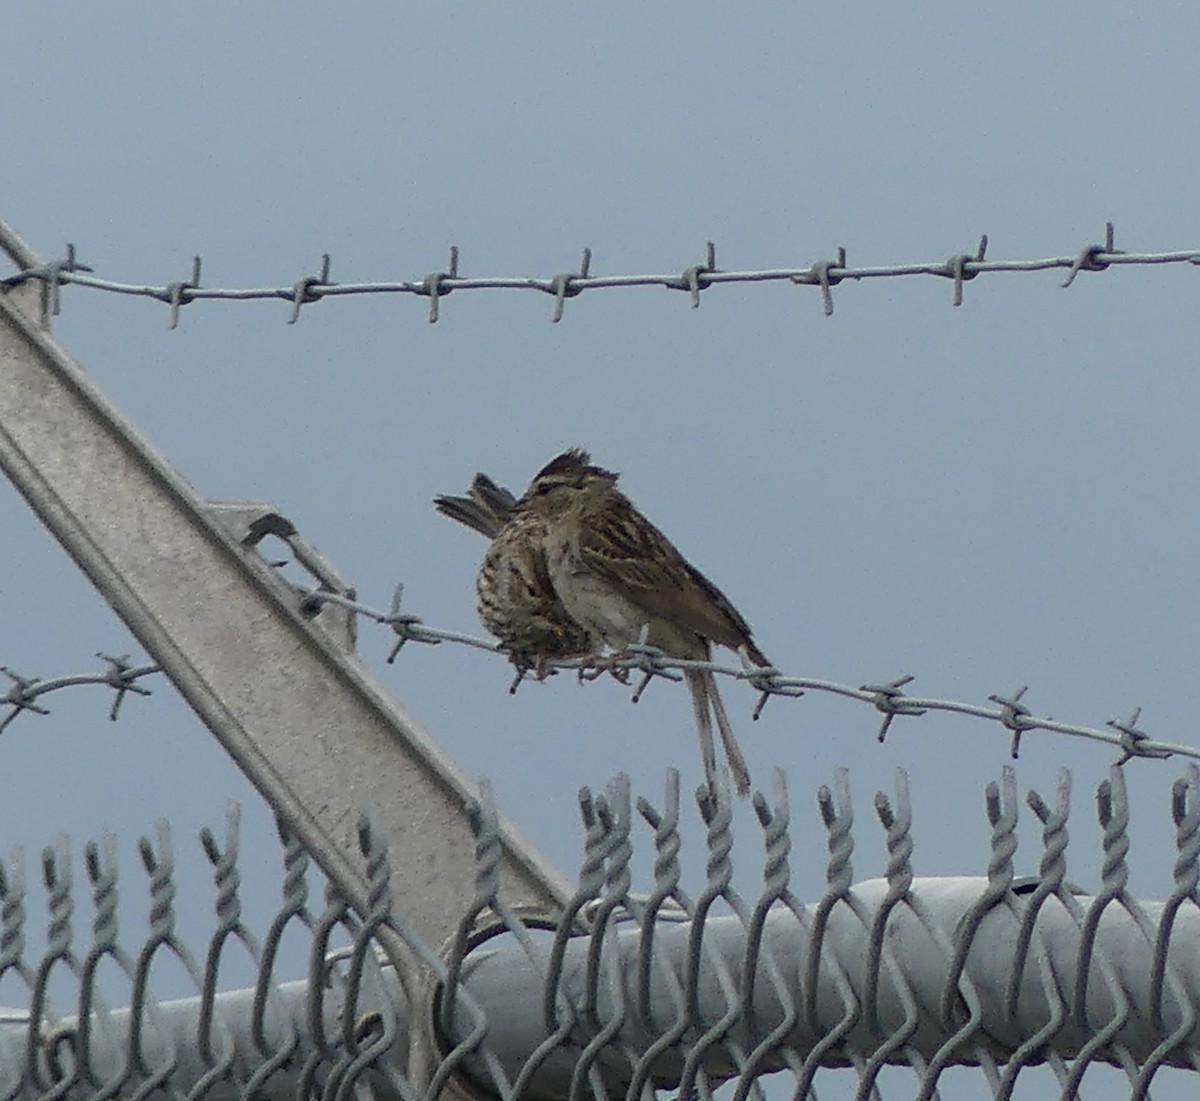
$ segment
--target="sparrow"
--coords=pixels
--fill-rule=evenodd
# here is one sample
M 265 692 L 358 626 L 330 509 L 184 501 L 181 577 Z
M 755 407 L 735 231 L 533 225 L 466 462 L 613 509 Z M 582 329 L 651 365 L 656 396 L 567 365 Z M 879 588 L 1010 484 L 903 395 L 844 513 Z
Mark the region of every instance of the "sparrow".
M 679 552 L 667 537 L 617 488 L 618 474 L 593 465 L 587 452 L 577 448 L 564 452 L 543 467 L 515 507 L 515 517 L 535 517 L 543 544 L 543 559 L 549 582 L 569 618 L 594 639 L 619 651 L 643 640 L 672 658 L 711 661 L 714 644 L 727 647 L 760 667 L 772 665 L 753 640 L 750 625 L 725 595 Z M 739 795 L 746 795 L 750 788 L 749 772 L 711 671 L 685 669 L 707 780 L 712 791 L 717 792 L 714 721 Z
M 480 472 L 473 480 L 466 496 L 437 496 L 433 503 L 438 512 L 476 531 L 491 541 L 476 577 L 476 610 L 485 629 L 498 639 L 519 673 L 535 670 L 539 679 L 546 677 L 550 660 L 591 655 L 601 644 L 569 616 L 551 585 L 544 558 L 545 524 L 535 513 L 517 511 L 517 497 Z

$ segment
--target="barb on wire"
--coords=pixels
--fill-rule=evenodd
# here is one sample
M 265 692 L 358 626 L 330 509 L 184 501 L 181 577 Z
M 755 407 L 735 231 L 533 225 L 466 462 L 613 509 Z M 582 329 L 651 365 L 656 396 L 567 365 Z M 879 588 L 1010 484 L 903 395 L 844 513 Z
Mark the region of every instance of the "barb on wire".
M 577 273 L 560 273 L 552 278 L 550 292 L 555 296 L 555 307 L 551 320 L 553 324 L 562 320 L 566 298 L 577 296 L 583 288 L 580 284 L 590 277 L 591 249 L 584 247 L 580 267 Z
M 320 295 L 316 292 L 316 288 L 332 286 L 329 279 L 331 261 L 330 254 L 326 253 L 322 257 L 321 270 L 319 276 L 306 276 L 296 282 L 293 287 L 292 292 L 293 309 L 288 324 L 295 324 L 299 318 L 301 307 L 307 303 L 319 301 Z
M 112 293 L 156 299 L 170 306 L 169 329 L 177 327 L 180 307 L 198 300 L 284 300 L 293 306 L 287 323 L 296 324 L 302 306 L 330 297 L 393 294 L 429 298 L 428 321 L 438 321 L 440 299 L 456 290 L 531 290 L 554 297 L 552 323 L 562 320 L 565 300 L 590 290 L 654 286 L 686 292 L 694 309 L 699 306 L 701 292 L 720 284 L 754 284 L 776 282 L 819 289 L 825 316 L 833 314 L 832 287 L 844 282 L 899 277 L 930 276 L 953 281 L 953 306 L 963 304 L 963 284 L 983 274 L 1066 270 L 1060 286 L 1070 288 L 1081 271 L 1100 273 L 1112 267 L 1172 264 L 1200 265 L 1200 248 L 1138 253 L 1115 249 L 1113 224 L 1107 222 L 1103 244 L 1090 243 L 1074 253 L 1037 259 L 987 260 L 988 235 L 982 235 L 974 253 L 958 253 L 943 261 L 850 267 L 844 249 L 838 248 L 835 259 L 818 260 L 807 265 L 747 270 L 717 269 L 714 243 L 707 242 L 705 260 L 678 271 L 653 274 L 592 275 L 590 249 L 584 249 L 579 271 L 546 276 L 464 276 L 459 273 L 459 249 L 452 245 L 448 267 L 415 280 L 385 280 L 336 283 L 329 281 L 330 255 L 323 255 L 320 276 L 306 275 L 283 286 L 247 288 L 200 287 L 200 257 L 194 257 L 191 280 L 155 285 L 121 282 L 97 277 L 90 266 L 77 262 L 74 245 L 68 245 L 65 259 L 18 271 L 0 281 L 0 290 L 34 279 L 44 280 L 49 289 L 51 313 L 59 314 L 61 287 L 70 284 Z
M 61 286 L 71 275 L 92 273 L 95 269 L 77 261 L 74 243 L 66 245 L 67 253 L 64 259 L 25 269 L 0 280 L 0 291 L 21 284 L 32 278 L 40 279 L 47 285 L 49 296 L 49 309 L 52 316 L 57 316 L 61 309 Z M 153 288 L 144 288 L 147 292 Z

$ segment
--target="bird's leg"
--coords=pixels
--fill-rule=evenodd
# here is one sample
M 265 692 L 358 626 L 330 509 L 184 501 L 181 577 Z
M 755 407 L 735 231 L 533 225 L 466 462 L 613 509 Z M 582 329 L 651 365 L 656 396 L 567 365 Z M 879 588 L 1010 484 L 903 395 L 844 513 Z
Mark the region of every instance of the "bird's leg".
M 607 659 L 607 672 L 621 684 L 627 686 L 630 681 L 630 669 L 620 667 L 618 663 L 629 659 L 634 656 L 629 650 L 614 651 Z
M 577 668 L 577 678 L 579 682 L 591 681 L 596 679 L 604 673 L 603 664 L 607 658 L 601 654 L 590 654 L 580 658 Z
M 622 667 L 621 663 L 635 661 L 640 657 L 636 650 L 627 647 L 610 652 L 605 658 L 597 655 L 589 659 L 589 676 L 585 679 L 594 680 L 606 672 L 625 687 L 629 685 L 632 668 Z M 637 645 L 645 646 L 649 635 L 650 626 L 648 623 L 643 625 L 637 639 Z

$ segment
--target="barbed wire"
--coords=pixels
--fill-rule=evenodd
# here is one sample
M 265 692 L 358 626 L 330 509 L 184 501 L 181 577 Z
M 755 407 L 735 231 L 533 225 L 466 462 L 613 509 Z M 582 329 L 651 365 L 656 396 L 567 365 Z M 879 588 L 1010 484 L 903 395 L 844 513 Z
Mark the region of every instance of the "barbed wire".
M 162 670 L 157 664 L 131 665 L 129 654 L 116 656 L 97 651 L 96 656 L 106 662 L 106 668 L 100 672 L 68 675 L 47 679 L 25 676 L 8 666 L 0 666 L 0 672 L 13 683 L 0 702 L 9 705 L 10 709 L 0 721 L 1 734 L 22 711 L 46 715 L 49 711 L 35 702 L 39 697 L 59 689 L 97 684 L 106 686 L 113 690 L 114 697 L 109 713 L 110 720 L 115 722 L 127 693 L 149 696 L 152 692 L 134 682 Z
M 1108 719 L 1105 729 L 1059 721 L 1034 715 L 1022 700 L 1029 686 L 987 697 L 995 707 L 949 700 L 911 696 L 902 689 L 916 678 L 910 675 L 855 687 L 824 679 L 787 676 L 777 667 L 760 667 L 746 661 L 739 669 L 714 662 L 674 658 L 645 642 L 645 629 L 640 643 L 598 661 L 593 657 L 554 659 L 543 663 L 543 670 L 576 670 L 582 680 L 596 679 L 596 673 L 610 672 L 625 685 L 632 673 L 642 674 L 631 698 L 636 703 L 654 678 L 679 681 L 683 670 L 702 670 L 746 682 L 760 694 L 751 716 L 756 721 L 772 696 L 799 697 L 812 690 L 867 703 L 884 716 L 876 740 L 883 742 L 896 716 L 915 717 L 937 711 L 963 714 L 996 722 L 1009 731 L 1011 757 L 1018 758 L 1022 735 L 1037 730 L 1103 742 L 1121 749 L 1120 765 L 1135 757 L 1162 759 L 1175 755 L 1200 759 L 1200 747 L 1156 741 L 1137 726 L 1142 708 L 1135 708 L 1128 719 Z M 427 627 L 419 617 L 401 611 L 403 584 L 396 587 L 390 610 L 384 612 L 347 597 L 316 588 L 299 590 L 302 602 L 313 608 L 332 603 L 390 628 L 398 637 L 386 660 L 391 665 L 408 640 L 436 645 L 446 641 L 511 657 L 499 643 L 457 632 Z M 513 694 L 533 670 L 519 665 L 508 690 Z
M 809 692 L 825 693 L 867 704 L 883 716 L 876 739 L 883 743 L 896 717 L 912 718 L 939 712 L 965 715 L 993 722 L 1009 733 L 1011 758 L 1018 759 L 1023 736 L 1036 730 L 1105 743 L 1121 750 L 1120 765 L 1134 758 L 1163 759 L 1176 756 L 1200 760 L 1200 747 L 1154 739 L 1138 725 L 1142 709 L 1136 706 L 1127 719 L 1107 719 L 1104 728 L 1065 722 L 1034 714 L 1023 700 L 1029 686 L 988 696 L 990 705 L 911 695 L 903 691 L 916 677 L 909 675 L 854 686 L 825 679 L 789 676 L 777 667 L 759 667 L 745 661 L 741 667 L 671 657 L 644 641 L 608 656 L 554 659 L 543 662 L 538 670 L 518 664 L 508 692 L 515 693 L 522 682 L 574 669 L 580 680 L 594 680 L 607 673 L 628 687 L 633 674 L 641 674 L 630 698 L 637 703 L 653 679 L 680 681 L 683 670 L 702 670 L 748 683 L 759 695 L 751 716 L 756 721 L 772 697 L 798 698 Z M 421 618 L 402 610 L 404 584 L 397 585 L 389 609 L 385 611 L 346 596 L 317 587 L 307 587 L 285 582 L 297 596 L 301 613 L 312 617 L 325 605 L 335 605 L 390 629 L 397 637 L 385 660 L 392 665 L 408 641 L 432 645 L 453 643 L 513 659 L 500 643 L 464 633 L 427 626 Z M 149 696 L 150 692 L 134 682 L 162 670 L 156 664 L 131 665 L 129 655 L 113 656 L 99 652 L 107 667 L 102 671 L 44 679 L 24 676 L 3 665 L 0 669 L 13 683 L 0 702 L 10 709 L 0 720 L 0 734 L 22 713 L 48 714 L 36 700 L 52 691 L 83 685 L 105 685 L 116 693 L 109 715 L 114 721 L 127 691 Z
M 188 278 L 159 285 L 119 282 L 96 276 L 92 267 L 78 260 L 74 244 L 68 244 L 66 257 L 0 279 L 0 289 L 37 279 L 48 285 L 50 314 L 60 313 L 62 286 L 75 285 L 118 294 L 156 299 L 169 307 L 168 329 L 176 329 L 182 307 L 198 300 L 282 300 L 292 303 L 289 325 L 297 322 L 302 308 L 327 298 L 385 294 L 410 295 L 429 299 L 428 322 L 440 319 L 440 299 L 457 290 L 526 290 L 547 294 L 555 298 L 551 322 L 562 320 L 566 300 L 590 290 L 652 286 L 687 292 L 694 308 L 699 306 L 701 292 L 716 285 L 782 282 L 819 289 L 826 317 L 834 312 L 832 288 L 843 282 L 897 277 L 932 276 L 953 281 L 953 306 L 962 305 L 964 284 L 981 274 L 1067 270 L 1060 286 L 1069 288 L 1081 271 L 1102 272 L 1113 266 L 1180 264 L 1200 265 L 1200 249 L 1137 253 L 1115 249 L 1113 223 L 1108 222 L 1103 243 L 1089 243 L 1073 254 L 1036 259 L 986 260 L 988 237 L 983 234 L 974 252 L 956 254 L 943 261 L 852 267 L 843 248 L 838 248 L 834 258 L 818 260 L 806 266 L 748 270 L 724 270 L 717 268 L 715 244 L 707 241 L 704 260 L 673 273 L 591 275 L 592 250 L 585 247 L 578 270 L 547 276 L 503 276 L 469 277 L 459 273 L 459 247 L 451 246 L 448 267 L 415 280 L 360 281 L 339 283 L 331 281 L 331 255 L 323 254 L 319 273 L 305 275 L 287 287 L 219 288 L 201 286 L 202 257 L 194 256 Z

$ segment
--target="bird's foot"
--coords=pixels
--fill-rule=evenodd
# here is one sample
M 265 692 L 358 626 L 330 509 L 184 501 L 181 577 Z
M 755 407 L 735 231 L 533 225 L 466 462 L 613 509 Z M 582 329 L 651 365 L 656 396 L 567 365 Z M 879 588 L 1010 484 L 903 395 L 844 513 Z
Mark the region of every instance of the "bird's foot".
M 581 659 L 578 666 L 578 678 L 580 682 L 593 681 L 606 674 L 610 675 L 623 685 L 628 685 L 630 670 L 620 666 L 620 662 L 629 660 L 632 655 L 627 651 L 617 651 L 606 655 L 589 655 Z

